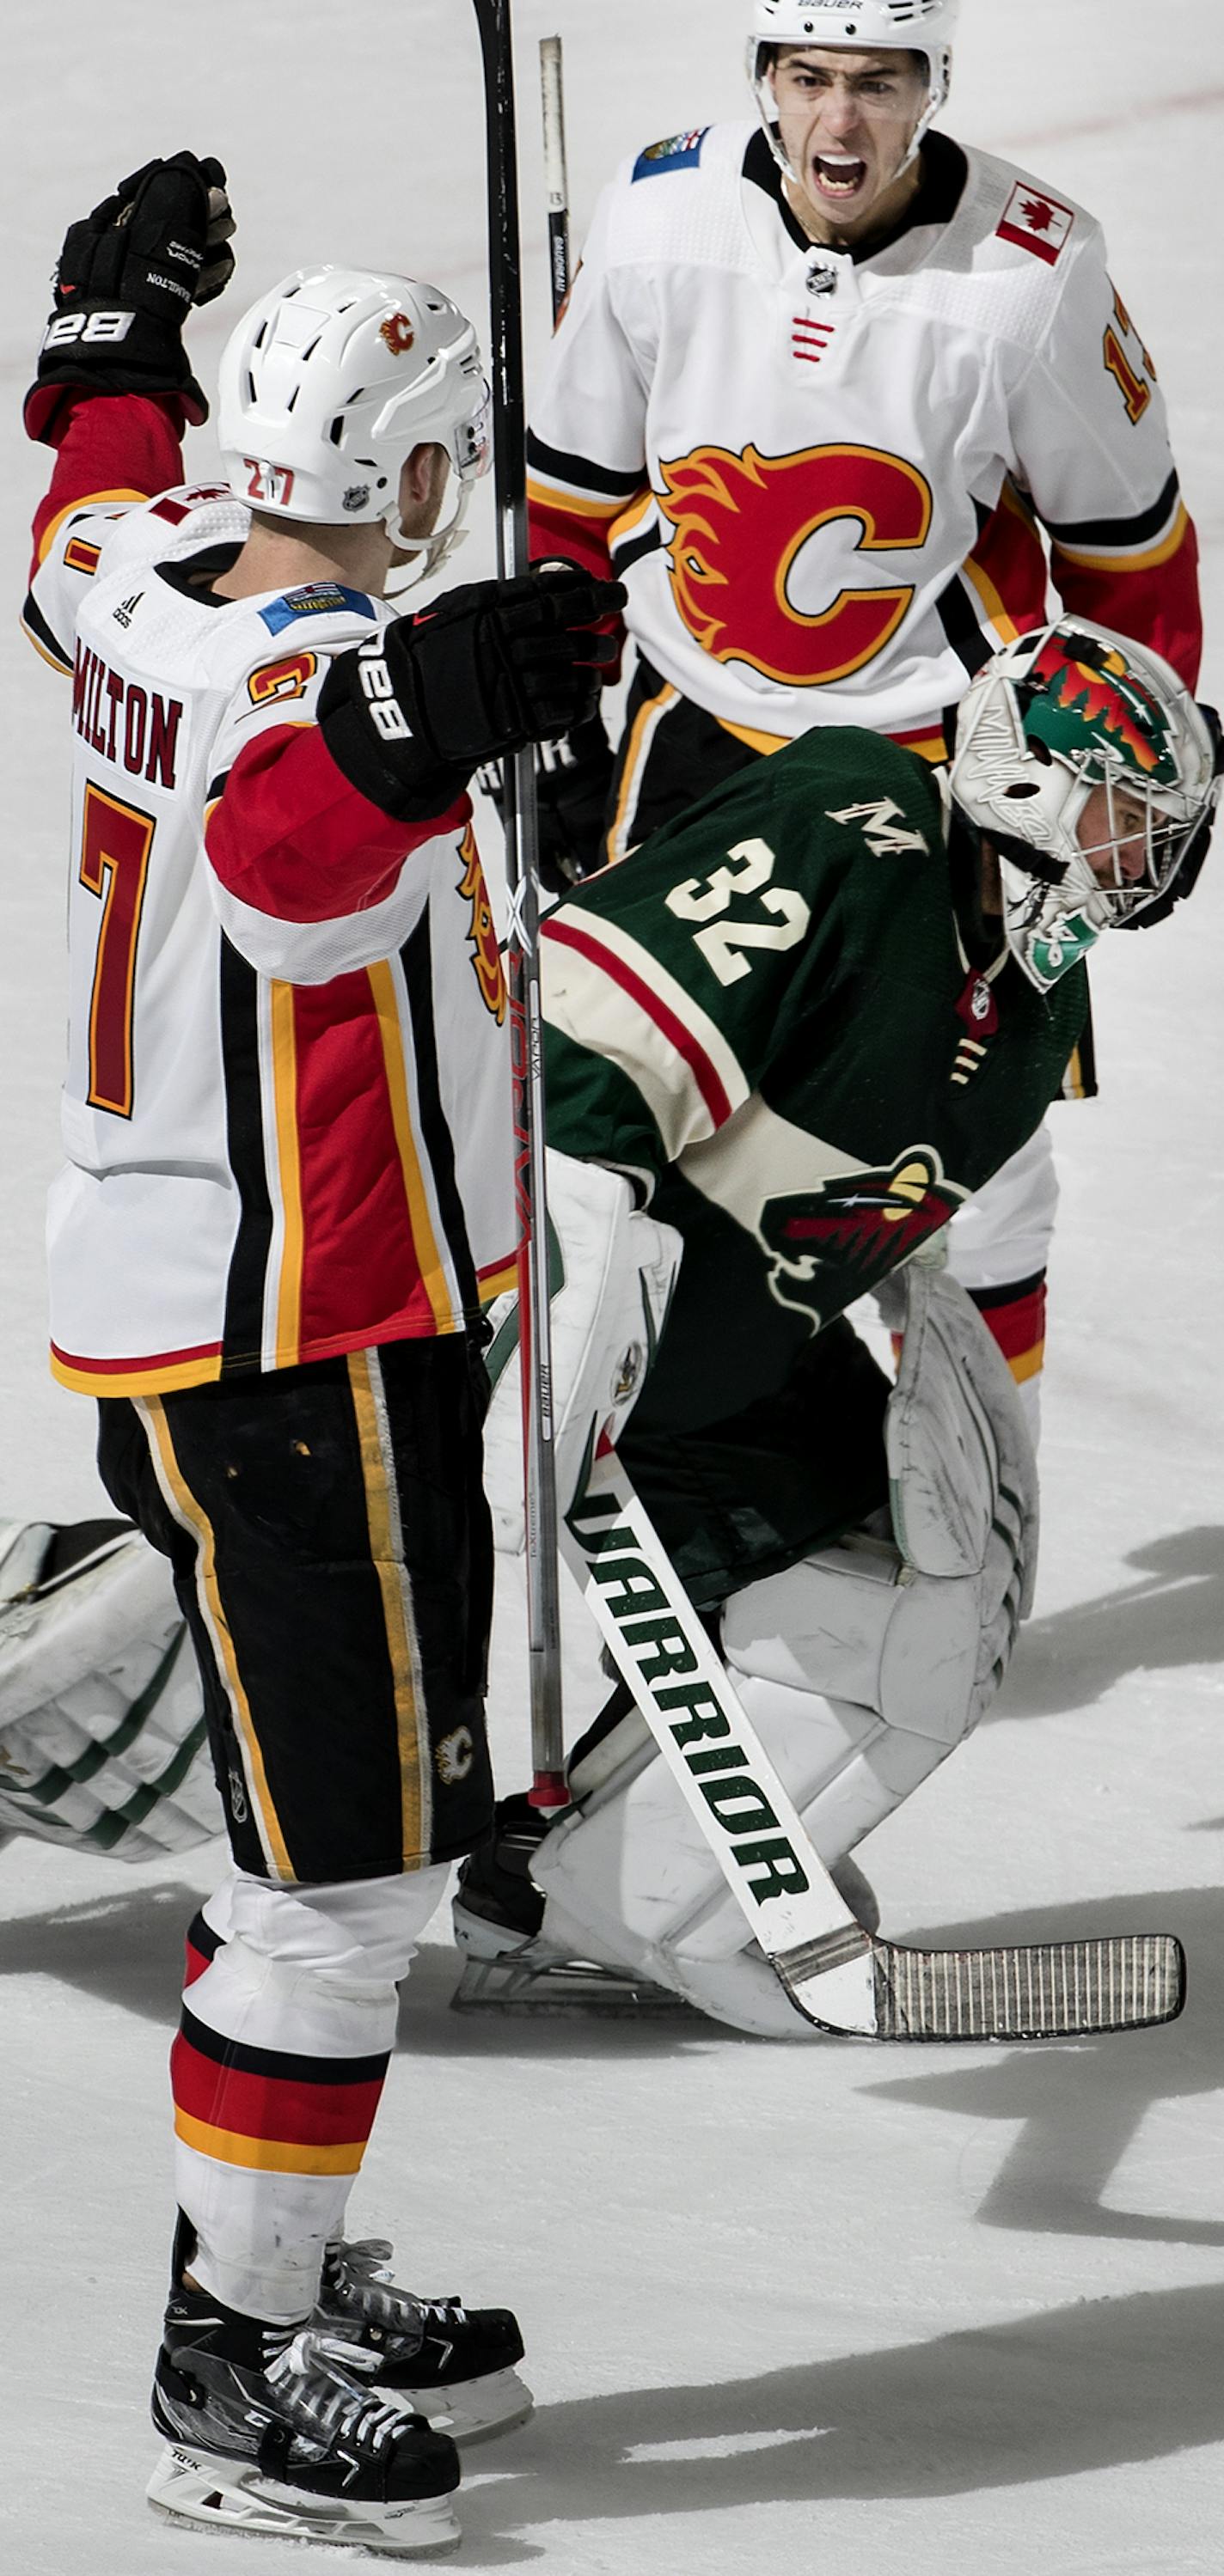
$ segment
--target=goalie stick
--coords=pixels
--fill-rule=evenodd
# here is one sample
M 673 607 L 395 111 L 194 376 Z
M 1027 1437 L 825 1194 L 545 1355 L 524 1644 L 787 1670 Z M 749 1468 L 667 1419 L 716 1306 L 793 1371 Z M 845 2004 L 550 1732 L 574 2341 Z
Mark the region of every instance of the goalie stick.
M 509 919 L 506 948 L 513 1091 L 514 1165 L 525 1461 L 528 1648 L 534 1780 L 531 1801 L 545 1811 L 569 1804 L 564 1765 L 557 1521 L 548 1272 L 542 1029 L 538 944 L 538 836 L 534 758 L 530 749 L 503 763 L 503 798 Z M 474 0 L 483 61 L 494 398 L 494 471 L 499 577 L 511 578 L 528 569 L 525 425 L 515 107 L 509 0 Z
M 617 1665 L 706 1838 L 763 1954 L 798 2012 L 822 2033 L 879 2040 L 959 2041 L 1052 2039 L 1131 2029 L 1173 2020 L 1183 2008 L 1185 1956 L 1173 1936 L 1138 1932 L 1070 1942 L 939 1951 L 894 1943 L 863 1928 L 836 1889 L 758 1738 L 614 1448 L 596 1456 L 564 1521 L 564 1551 Z

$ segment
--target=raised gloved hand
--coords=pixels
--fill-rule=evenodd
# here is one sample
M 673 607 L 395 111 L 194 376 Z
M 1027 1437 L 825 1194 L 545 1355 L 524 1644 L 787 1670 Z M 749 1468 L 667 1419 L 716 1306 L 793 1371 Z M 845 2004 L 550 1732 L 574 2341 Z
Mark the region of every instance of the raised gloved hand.
M 344 774 L 370 800 L 401 820 L 444 811 L 482 762 L 516 752 L 532 742 L 563 736 L 592 716 L 603 671 L 616 657 L 615 641 L 593 630 L 624 603 L 623 588 L 567 566 L 545 568 L 509 582 L 464 585 L 335 659 L 319 699 L 319 722 L 329 751 Z
M 25 425 L 31 438 L 45 438 L 65 389 L 106 394 L 173 392 L 181 397 L 188 420 L 198 424 L 207 418 L 208 404 L 190 369 L 180 334 L 193 305 L 211 301 L 227 284 L 235 263 L 228 245 L 235 229 L 221 162 L 182 151 L 168 160 L 153 160 L 119 184 L 116 192 L 68 229 L 55 273 L 54 306 L 42 344 L 36 381 L 26 398 Z

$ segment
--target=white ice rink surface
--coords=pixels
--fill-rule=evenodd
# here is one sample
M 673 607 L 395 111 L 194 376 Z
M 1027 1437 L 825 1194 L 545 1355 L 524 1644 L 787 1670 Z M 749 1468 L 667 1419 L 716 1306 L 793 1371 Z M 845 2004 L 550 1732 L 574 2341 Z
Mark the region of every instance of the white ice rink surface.
M 408 2279 L 519 2309 L 540 2407 L 532 2426 L 471 2456 L 459 2567 L 591 2576 L 775 2576 L 779 2569 L 887 2576 L 1216 2576 L 1224 2559 L 1224 2056 L 1221 2045 L 1224 1812 L 1220 1451 L 1222 850 L 1195 902 L 1153 937 L 1110 940 L 1095 977 L 1104 1098 L 1054 1112 L 1065 1198 L 1053 1270 L 1039 1603 L 997 1715 L 866 1851 L 890 1931 L 986 1942 L 1148 1925 L 1179 1932 L 1190 1954 L 1190 2006 L 1173 2030 L 1067 2048 L 915 2051 L 737 2041 L 705 2027 L 458 2021 L 447 2009 L 456 1963 L 440 1922 L 405 1992 L 400 2053 L 352 2212 L 358 2231 L 394 2235 Z M 287 2546 L 170 2529 L 145 2507 L 147 2382 L 161 2304 L 171 2191 L 166 2061 L 182 1928 L 217 1859 L 132 1871 L 20 1843 L 1 1853 L 0 2550 L 14 2576 L 261 2576 L 310 2563 Z M 43 461 L 15 426 L 63 226 L 151 153 L 190 145 L 226 159 L 241 230 L 232 312 L 289 266 L 319 256 L 418 268 L 484 313 L 479 53 L 467 0 L 318 5 L 23 7 L 7 41 L 3 316 L 4 565 L 15 612 Z M 949 131 L 1012 154 L 1104 217 L 1119 285 L 1158 359 L 1186 493 L 1204 543 L 1210 645 L 1203 693 L 1224 697 L 1224 473 L 1221 456 L 1224 12 L 1211 0 L 967 0 Z M 56 1158 L 67 728 L 62 689 L 8 627 L 0 646 L 8 767 L 2 852 L 0 1514 L 76 1516 L 97 1507 L 90 1408 L 46 1376 L 40 1206 Z M 522 0 L 520 72 L 531 350 L 547 329 L 534 73 L 536 37 L 565 35 L 576 230 L 620 152 L 741 107 L 742 0 Z M 500 1612 L 492 1725 L 503 1785 L 521 1781 L 526 1731 L 514 1601 Z M 568 1661 L 576 1716 L 593 1704 L 589 1643 L 578 1611 Z M 492 565 L 487 493 L 463 576 Z M 194 331 L 208 381 L 227 308 Z

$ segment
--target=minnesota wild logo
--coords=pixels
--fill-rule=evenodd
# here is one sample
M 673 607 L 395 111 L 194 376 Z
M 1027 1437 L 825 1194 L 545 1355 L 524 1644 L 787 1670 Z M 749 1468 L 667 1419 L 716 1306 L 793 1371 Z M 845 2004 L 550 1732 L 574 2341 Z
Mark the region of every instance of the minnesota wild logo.
M 765 1202 L 758 1224 L 759 1238 L 772 1256 L 769 1289 L 780 1304 L 808 1315 L 814 1331 L 880 1280 L 949 1220 L 967 1192 L 945 1177 L 938 1154 L 932 1148 L 916 1146 L 906 1150 L 890 1167 L 839 1174 L 813 1189 L 776 1196 Z

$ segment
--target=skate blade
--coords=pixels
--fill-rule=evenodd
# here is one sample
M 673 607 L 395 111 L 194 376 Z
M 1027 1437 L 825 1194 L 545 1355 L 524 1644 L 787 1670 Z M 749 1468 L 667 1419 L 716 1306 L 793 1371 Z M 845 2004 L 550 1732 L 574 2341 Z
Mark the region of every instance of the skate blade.
M 532 1962 L 510 1952 L 497 1959 L 468 1958 L 450 2004 L 458 2012 L 496 2011 L 516 2015 L 559 2014 L 579 2010 L 610 2016 L 695 2016 L 692 2007 L 682 1998 L 648 1980 L 590 1962 L 555 1959 Z
M 478 2442 L 515 2429 L 530 2418 L 534 2404 L 533 2394 L 514 2368 L 502 2369 L 468 2381 L 410 2389 L 398 2387 L 380 2391 L 410 2412 L 426 2417 L 433 2428 L 460 2444 Z
M 258 2469 L 168 2444 L 145 2489 L 149 2503 L 172 2519 L 253 2534 L 353 2547 L 390 2554 L 450 2553 L 462 2536 L 450 2495 L 373 2505 L 319 2497 L 263 2477 Z

